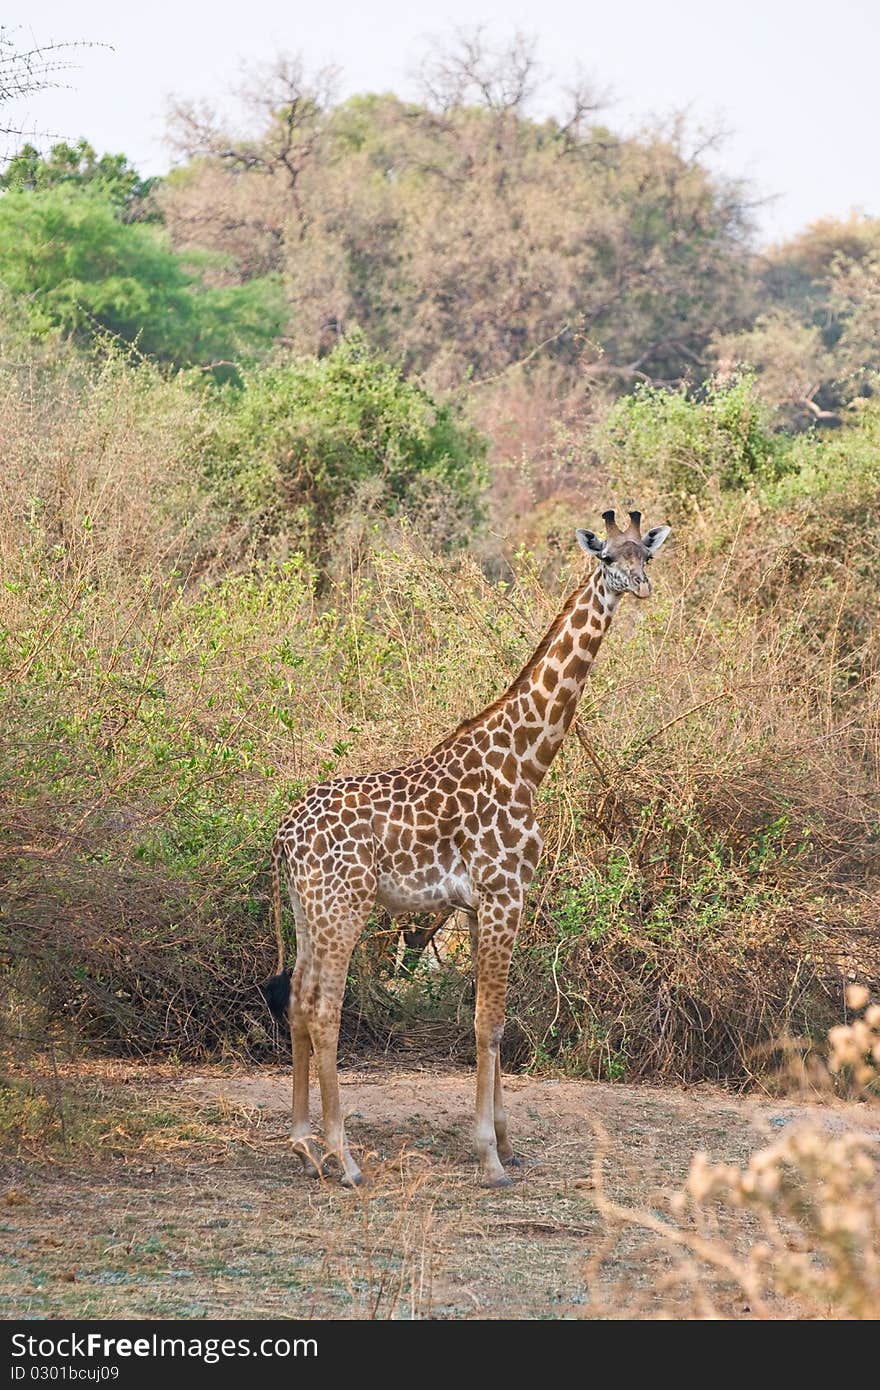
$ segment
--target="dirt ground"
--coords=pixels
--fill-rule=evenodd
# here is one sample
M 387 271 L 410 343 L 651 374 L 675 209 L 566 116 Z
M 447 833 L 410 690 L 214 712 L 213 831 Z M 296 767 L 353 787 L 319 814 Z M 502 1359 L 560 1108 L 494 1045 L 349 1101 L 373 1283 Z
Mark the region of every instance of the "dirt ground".
M 736 1096 L 705 1087 L 686 1091 L 514 1076 L 506 1079 L 511 1134 L 526 1162 L 516 1186 L 496 1193 L 478 1187 L 471 1137 L 474 1077 L 462 1069 L 403 1070 L 381 1061 L 341 1074 L 349 1134 L 371 1182 L 363 1192 L 344 1191 L 335 1180 L 312 1181 L 303 1175 L 288 1140 L 290 1071 L 227 1072 L 106 1065 L 95 1078 L 107 1100 L 124 1104 L 119 1119 L 83 1154 L 75 1148 L 52 1158 L 26 1151 L 0 1169 L 0 1317 L 57 1317 L 586 1318 L 714 1315 L 747 1319 L 755 1313 L 745 1292 L 709 1262 L 683 1264 L 680 1248 L 633 1222 L 609 1217 L 601 1196 L 669 1222 L 669 1194 L 684 1181 L 695 1150 L 737 1165 L 787 1127 L 812 1121 L 829 1134 L 852 1128 L 880 1141 L 880 1113 L 856 1103 L 817 1105 Z M 734 1212 L 721 1232 L 734 1250 L 744 1254 L 757 1235 L 753 1217 Z M 795 1305 L 771 1302 L 771 1316 L 799 1316 Z M 312 1119 L 319 1121 L 318 1095 L 312 1091 Z

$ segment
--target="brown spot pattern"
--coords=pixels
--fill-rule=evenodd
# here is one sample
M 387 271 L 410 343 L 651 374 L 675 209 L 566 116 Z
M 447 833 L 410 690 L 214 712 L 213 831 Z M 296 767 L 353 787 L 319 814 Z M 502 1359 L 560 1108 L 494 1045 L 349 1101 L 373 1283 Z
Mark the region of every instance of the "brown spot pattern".
M 471 918 L 476 957 L 477 1141 L 485 1181 L 503 1182 L 501 1163 L 512 1155 L 503 1112 L 498 1047 L 503 1030 L 508 969 L 525 896 L 543 846 L 532 801 L 573 717 L 600 642 L 609 625 L 618 597 L 604 582 L 600 564 L 573 590 L 529 661 L 503 695 L 476 716 L 463 722 L 426 756 L 401 769 L 340 778 L 311 789 L 280 823 L 273 846 L 273 873 L 287 880 L 296 923 L 297 952 L 289 1008 L 294 1050 L 294 1136 L 309 1172 L 317 1162 L 308 1128 L 307 1082 L 309 1042 L 316 1055 L 324 1112 L 326 1143 L 342 1164 L 346 1180 L 356 1183 L 360 1175 L 345 1138 L 336 1082 L 336 1050 L 340 1012 L 351 951 L 376 901 L 392 913 L 460 908 Z

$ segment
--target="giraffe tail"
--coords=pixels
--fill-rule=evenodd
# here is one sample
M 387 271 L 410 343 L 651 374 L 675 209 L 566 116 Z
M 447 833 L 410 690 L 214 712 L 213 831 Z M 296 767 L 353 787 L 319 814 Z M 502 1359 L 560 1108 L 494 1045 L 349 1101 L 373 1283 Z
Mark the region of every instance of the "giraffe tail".
M 281 1023 L 286 1017 L 290 998 L 292 969 L 284 966 L 284 944 L 282 930 L 281 878 L 281 851 L 277 844 L 272 848 L 271 863 L 271 908 L 278 953 L 277 974 L 259 986 L 259 990 L 274 1018 Z
M 272 848 L 271 861 L 271 908 L 277 948 L 277 970 L 280 975 L 284 968 L 284 945 L 282 927 L 281 876 L 281 856 L 282 852 L 276 841 Z

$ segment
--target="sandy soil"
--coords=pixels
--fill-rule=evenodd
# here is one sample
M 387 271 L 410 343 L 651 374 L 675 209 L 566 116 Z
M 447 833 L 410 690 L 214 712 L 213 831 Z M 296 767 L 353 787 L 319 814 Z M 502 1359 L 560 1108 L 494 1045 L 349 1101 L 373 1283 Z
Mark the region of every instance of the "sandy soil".
M 98 1154 L 46 1163 L 34 1155 L 6 1168 L 0 1186 L 0 1315 L 11 1316 L 560 1318 L 715 1314 L 743 1319 L 755 1315 L 746 1294 L 709 1265 L 684 1270 L 677 1248 L 631 1223 L 607 1218 L 596 1199 L 597 1154 L 601 1158 L 602 1190 L 617 1202 L 669 1219 L 669 1194 L 684 1181 L 694 1151 L 738 1164 L 788 1126 L 812 1122 L 829 1134 L 855 1128 L 880 1143 L 880 1113 L 858 1104 L 816 1105 L 738 1097 L 705 1087 L 685 1091 L 522 1077 L 507 1079 L 511 1133 L 525 1161 L 521 1181 L 504 1192 L 487 1192 L 478 1187 L 471 1140 L 472 1074 L 451 1069 L 405 1070 L 381 1062 L 342 1073 L 349 1134 L 372 1181 L 362 1194 L 304 1177 L 287 1139 L 290 1079 L 286 1068 L 247 1073 L 117 1067 L 103 1080 L 150 1109 L 151 1127 L 133 1147 L 123 1126 L 104 1137 Z M 757 1232 L 752 1217 L 734 1212 L 720 1229 L 734 1250 L 745 1253 Z M 776 1316 L 797 1316 L 798 1308 L 781 1302 L 770 1307 Z M 317 1094 L 312 1095 L 312 1118 L 319 1120 Z

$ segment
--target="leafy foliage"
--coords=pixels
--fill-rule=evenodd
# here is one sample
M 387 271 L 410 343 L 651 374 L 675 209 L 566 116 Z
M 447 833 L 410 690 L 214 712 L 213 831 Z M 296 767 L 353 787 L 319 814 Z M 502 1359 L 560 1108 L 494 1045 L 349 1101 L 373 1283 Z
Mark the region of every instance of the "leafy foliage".
M 0 198 L 0 265 L 4 289 L 37 337 L 59 330 L 86 344 L 102 333 L 114 335 L 147 354 L 175 364 L 208 364 L 251 355 L 269 346 L 280 326 L 281 312 L 275 283 L 268 278 L 242 287 L 207 288 L 168 246 L 161 232 L 148 225 L 121 221 L 116 198 L 100 179 L 88 187 L 62 181 L 36 191 L 14 186 Z
M 118 208 L 132 217 L 147 218 L 158 214 L 147 212 L 142 205 L 150 191 L 158 181 L 154 178 L 142 179 L 123 154 L 98 156 L 94 148 L 83 138 L 72 145 L 67 142 L 56 143 L 45 157 L 33 144 L 26 143 L 9 162 L 0 177 L 0 188 L 39 191 L 63 185 L 98 189 Z
M 754 391 L 753 378 L 746 376 L 730 381 L 710 381 L 697 396 L 683 388 L 668 392 L 651 386 L 639 386 L 631 396 L 620 398 L 597 428 L 597 443 L 625 492 L 636 479 L 650 477 L 655 487 L 680 508 L 687 508 L 720 492 L 741 490 L 777 476 L 786 468 L 786 454 L 781 442 L 772 435 L 768 411 Z
M 406 512 L 432 529 L 427 542 L 435 547 L 467 535 L 479 517 L 485 443 L 475 430 L 465 424 L 452 403 L 440 404 L 372 351 L 356 332 L 323 358 L 303 358 L 246 376 L 241 390 L 223 400 L 206 447 L 208 475 L 265 528 L 276 529 L 282 523 L 299 537 L 299 544 L 309 551 L 325 553 L 335 525 L 355 500 L 375 511 Z

